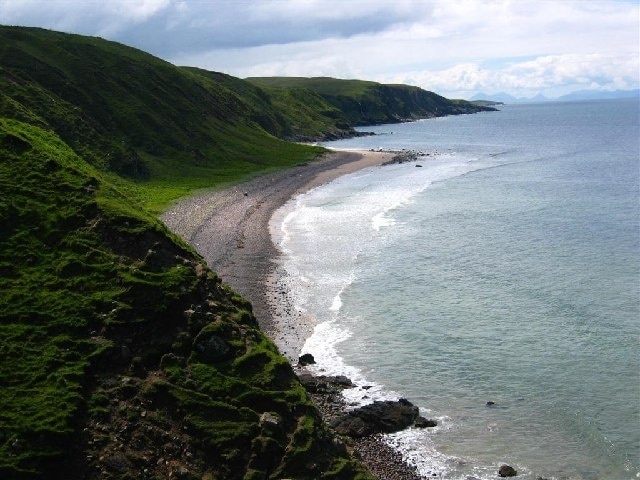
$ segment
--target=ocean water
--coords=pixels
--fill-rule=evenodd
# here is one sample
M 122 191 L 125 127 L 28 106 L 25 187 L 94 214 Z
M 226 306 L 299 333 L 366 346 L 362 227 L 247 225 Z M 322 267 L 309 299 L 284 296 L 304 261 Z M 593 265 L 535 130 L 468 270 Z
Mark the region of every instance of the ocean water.
M 419 406 L 422 414 L 439 422 L 435 429 L 405 431 L 385 438 L 427 477 L 449 479 L 495 479 L 501 463 L 513 465 L 522 479 L 640 479 L 640 155 L 637 99 L 628 100 L 503 106 L 501 111 L 365 128 L 379 135 L 329 143 L 333 148 L 419 149 L 424 155 L 416 162 L 361 170 L 290 200 L 272 219 L 273 236 L 283 253 L 282 267 L 294 308 L 314 321 L 315 329 L 302 350 L 314 354 L 317 372 L 349 375 L 359 386 L 344 392 L 353 406 L 384 398 L 406 397 Z

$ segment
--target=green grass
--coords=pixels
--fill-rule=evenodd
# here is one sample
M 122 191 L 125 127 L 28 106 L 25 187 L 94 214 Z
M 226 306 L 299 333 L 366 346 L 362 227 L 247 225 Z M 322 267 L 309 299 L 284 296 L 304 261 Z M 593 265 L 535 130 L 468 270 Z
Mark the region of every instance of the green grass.
M 491 109 L 472 104 L 463 100 L 452 101 L 441 96 L 414 86 L 402 85 L 387 85 L 369 81 L 336 79 L 329 77 L 253 77 L 246 80 L 265 89 L 276 90 L 305 89 L 318 95 L 340 112 L 347 123 L 351 125 L 366 125 L 395 122 L 455 114 L 470 113 Z
M 221 74 L 177 67 L 138 50 L 101 39 L 37 29 L 0 26 L 0 116 L 17 119 L 55 133 L 79 155 L 101 172 L 110 172 L 110 181 L 156 213 L 176 199 L 198 189 L 216 187 L 244 180 L 255 175 L 309 161 L 323 153 L 322 149 L 286 142 L 279 138 L 291 130 L 288 119 L 272 105 L 268 96 L 250 83 Z
M 377 82 L 353 79 L 351 80 L 337 79 L 329 77 L 252 77 L 245 79 L 252 83 L 263 87 L 280 88 L 305 88 L 324 96 L 342 96 L 357 97 L 366 94 L 369 89 L 379 85 Z
M 223 74 L 175 66 L 135 49 L 100 39 L 38 29 L 0 26 L 0 351 L 0 478 L 139 478 L 144 468 L 159 479 L 167 476 L 166 461 L 187 463 L 199 478 L 250 479 L 267 478 L 330 479 L 370 479 L 363 467 L 335 444 L 285 358 L 258 328 L 249 303 L 228 289 L 191 248 L 168 231 L 155 217 L 174 200 L 204 188 L 220 188 L 259 175 L 313 160 L 325 150 L 283 140 L 345 134 L 351 125 L 467 111 L 468 106 L 412 87 L 329 79 L 277 79 L 258 85 Z M 165 463 L 153 456 L 162 446 Z
M 97 460 L 120 448 L 111 440 L 117 432 L 106 435 L 100 425 L 131 425 L 133 442 L 125 465 L 134 465 L 147 454 L 134 448 L 158 449 L 151 431 L 186 428 L 190 434 L 185 437 L 208 463 L 203 468 L 221 472 L 220 478 L 264 478 L 271 472 L 302 479 L 323 478 L 298 460 L 314 458 L 328 472 L 352 472 L 367 477 L 361 466 L 333 446 L 308 397 L 286 360 L 259 330 L 248 302 L 225 288 L 192 250 L 175 238 L 122 187 L 142 184 L 120 179 L 118 186 L 111 183 L 114 173 L 102 173 L 79 156 L 55 134 L 40 127 L 0 117 L 0 291 L 0 379 L 0 475 L 4 478 L 39 478 L 57 472 L 52 478 L 73 478 L 88 451 L 93 459 L 84 468 L 97 473 L 106 467 Z M 222 357 L 207 355 L 202 348 L 212 338 L 229 346 Z M 260 424 L 262 413 L 273 412 L 283 421 L 274 431 Z M 142 403 L 149 409 L 149 417 L 142 418 L 132 407 Z M 146 378 L 135 369 L 157 372 Z M 136 474 L 120 472 L 121 478 L 136 478 Z M 142 379 L 130 382 L 129 375 L 142 375 Z

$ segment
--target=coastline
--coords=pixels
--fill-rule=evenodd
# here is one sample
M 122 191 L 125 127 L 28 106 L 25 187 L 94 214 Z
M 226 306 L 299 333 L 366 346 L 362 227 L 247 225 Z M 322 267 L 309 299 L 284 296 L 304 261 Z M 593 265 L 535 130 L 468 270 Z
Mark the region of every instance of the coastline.
M 290 322 L 288 306 L 279 304 L 280 298 L 273 298 L 282 288 L 277 283 L 277 260 L 280 253 L 272 242 L 269 224 L 275 211 L 297 195 L 329 182 L 339 177 L 368 167 L 381 165 L 392 160 L 396 154 L 391 152 L 355 151 L 331 151 L 319 159 L 296 167 L 264 175 L 226 189 L 205 192 L 181 200 L 163 213 L 160 218 L 170 229 L 194 247 L 205 259 L 209 267 L 219 275 L 223 281 L 251 302 L 260 327 L 275 341 L 282 353 L 294 364 L 306 338 L 310 332 L 308 326 Z
M 193 246 L 205 259 L 210 268 L 220 276 L 222 281 L 250 300 L 261 328 L 273 341 L 294 366 L 305 340 L 311 333 L 314 325 L 299 317 L 292 319 L 293 312 L 286 302 L 286 286 L 279 284 L 278 261 L 280 253 L 272 241 L 270 223 L 274 212 L 295 196 L 350 173 L 373 166 L 379 166 L 395 161 L 398 153 L 365 151 L 332 151 L 316 161 L 290 169 L 262 176 L 227 189 L 206 192 L 181 200 L 161 215 L 162 221 L 173 231 Z M 355 456 L 361 459 L 374 475 L 381 480 L 422 480 L 415 468 L 403 461 L 401 454 L 385 443 L 380 435 L 352 441 L 350 448 Z M 311 395 L 325 423 L 347 408 L 339 392 L 331 392 Z M 306 369 L 298 367 L 295 373 L 304 374 Z

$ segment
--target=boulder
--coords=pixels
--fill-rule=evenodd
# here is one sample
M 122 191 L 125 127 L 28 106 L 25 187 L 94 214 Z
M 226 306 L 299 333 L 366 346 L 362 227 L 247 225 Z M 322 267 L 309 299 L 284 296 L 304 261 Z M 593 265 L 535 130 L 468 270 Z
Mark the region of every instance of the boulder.
M 312 393 L 335 393 L 347 388 L 353 387 L 354 385 L 348 377 L 340 375 L 341 376 L 315 376 L 309 373 L 305 372 L 298 375 L 299 380 L 306 390 Z
M 420 416 L 415 420 L 415 424 L 414 426 L 418 428 L 430 428 L 434 427 L 438 425 L 438 421 L 430 419 L 426 419 L 425 417 Z
M 378 401 L 351 411 L 346 414 L 339 417 L 332 421 L 331 425 L 337 433 L 355 438 L 359 438 L 377 433 L 390 433 L 398 431 L 413 425 L 418 416 L 419 412 L 418 408 L 406 399 L 402 398 L 396 401 Z
M 307 353 L 300 356 L 299 359 L 298 363 L 300 366 L 304 366 L 314 364 L 316 363 L 314 358 L 312 354 L 308 353 Z
M 510 466 L 505 464 L 506 465 L 503 465 L 499 468 L 498 473 L 500 477 L 512 477 L 517 476 L 517 472 L 514 468 Z

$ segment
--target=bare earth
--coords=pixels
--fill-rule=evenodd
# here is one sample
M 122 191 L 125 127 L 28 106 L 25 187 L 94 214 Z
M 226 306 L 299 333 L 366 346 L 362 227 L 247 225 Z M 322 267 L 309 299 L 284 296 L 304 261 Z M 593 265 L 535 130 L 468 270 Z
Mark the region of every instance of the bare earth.
M 295 365 L 306 338 L 311 334 L 314 324 L 301 316 L 286 301 L 286 285 L 282 283 L 278 270 L 279 252 L 272 242 L 269 225 L 273 213 L 293 197 L 344 175 L 367 167 L 380 165 L 391 160 L 395 154 L 388 152 L 352 151 L 336 151 L 307 164 L 256 178 L 228 189 L 206 192 L 180 201 L 162 214 L 161 218 L 170 229 L 191 244 L 205 259 L 209 267 L 236 291 L 250 300 L 253 305 L 254 313 L 263 331 L 272 338 L 282 353 Z M 402 462 L 400 455 L 385 444 L 379 437 L 355 441 L 354 449 L 380 480 L 411 480 L 420 479 L 413 468 Z M 339 399 L 321 402 L 315 401 L 324 417 L 331 417 L 337 408 L 344 408 Z

